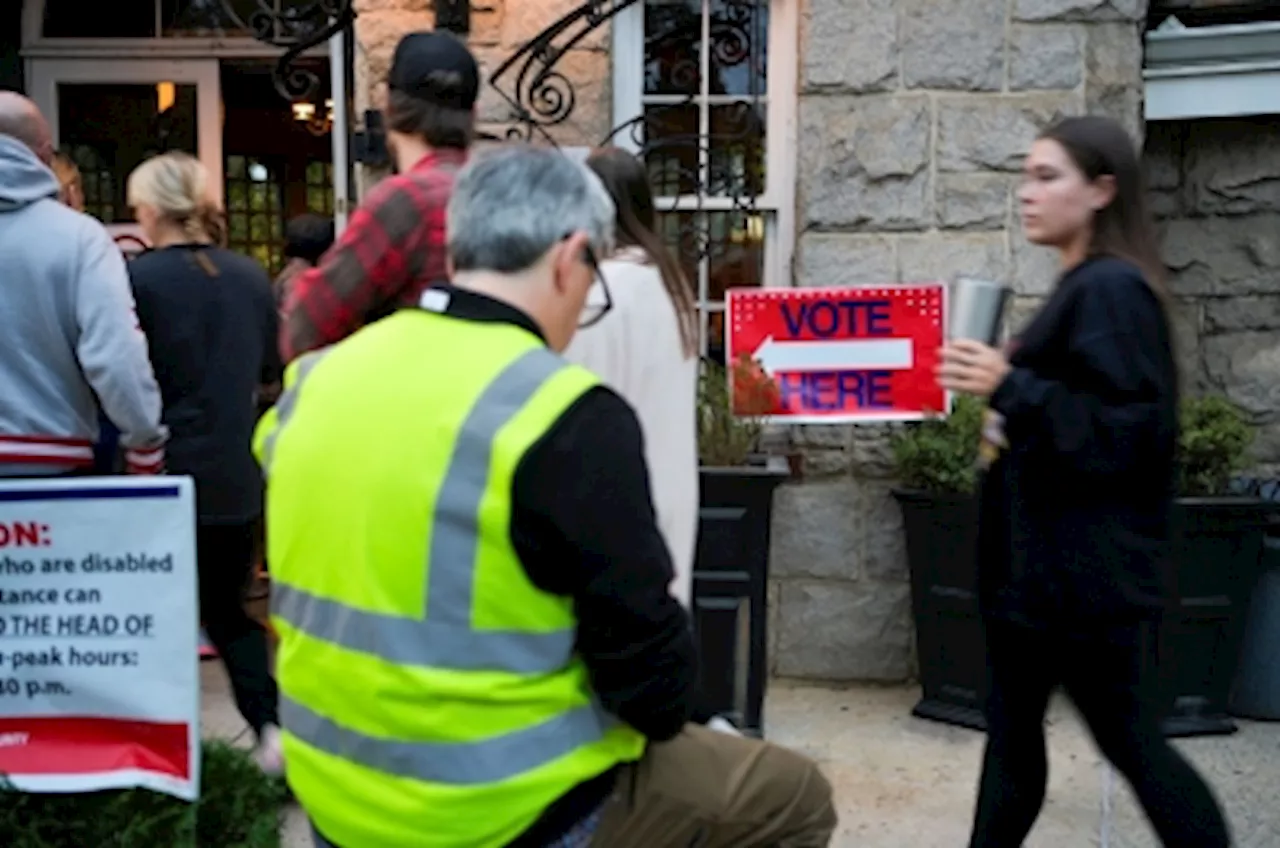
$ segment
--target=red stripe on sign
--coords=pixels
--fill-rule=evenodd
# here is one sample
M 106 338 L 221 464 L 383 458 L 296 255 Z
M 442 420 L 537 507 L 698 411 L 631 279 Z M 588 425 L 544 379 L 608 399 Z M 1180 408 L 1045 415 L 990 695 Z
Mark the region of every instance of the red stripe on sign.
M 89 774 L 134 769 L 174 776 L 183 780 L 191 780 L 189 733 L 189 725 L 104 718 L 76 717 L 72 718 L 0 718 L 0 774 L 13 775 Z

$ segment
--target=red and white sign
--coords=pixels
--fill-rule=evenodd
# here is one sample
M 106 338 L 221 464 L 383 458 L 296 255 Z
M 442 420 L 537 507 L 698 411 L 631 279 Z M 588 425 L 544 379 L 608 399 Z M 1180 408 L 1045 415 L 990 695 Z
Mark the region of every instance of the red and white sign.
M 795 423 L 827 423 L 919 420 L 948 410 L 948 396 L 938 385 L 935 373 L 946 317 L 946 283 L 804 289 L 733 289 L 728 292 L 726 358 L 730 365 L 752 359 L 777 388 L 770 414 Z M 740 379 L 734 381 L 736 392 L 742 391 Z
M 142 786 L 192 801 L 199 795 L 199 687 L 193 483 L 189 477 L 17 480 L 0 482 L 0 772 L 21 792 L 80 792 Z

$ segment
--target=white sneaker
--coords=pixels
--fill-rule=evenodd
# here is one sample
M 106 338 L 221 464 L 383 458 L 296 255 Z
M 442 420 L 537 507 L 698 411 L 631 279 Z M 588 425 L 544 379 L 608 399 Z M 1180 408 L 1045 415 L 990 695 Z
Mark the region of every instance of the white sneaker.
M 259 737 L 259 743 L 254 752 L 253 757 L 258 766 L 265 774 L 275 777 L 283 775 L 285 767 L 281 733 L 279 728 L 273 724 L 267 724 L 263 729 Z
M 722 716 L 714 716 L 708 721 L 706 726 L 712 730 L 731 735 L 741 736 L 743 735 L 739 729 Z

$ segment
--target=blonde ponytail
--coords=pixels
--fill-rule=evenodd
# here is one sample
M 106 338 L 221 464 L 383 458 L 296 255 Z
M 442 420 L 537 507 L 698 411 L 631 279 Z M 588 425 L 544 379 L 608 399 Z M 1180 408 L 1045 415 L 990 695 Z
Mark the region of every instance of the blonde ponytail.
M 208 196 L 208 172 L 198 160 L 186 153 L 172 152 L 157 156 L 142 163 L 130 175 L 127 187 L 128 202 L 131 206 L 146 205 L 152 207 L 164 218 L 179 226 L 188 240 L 194 243 L 207 244 L 221 242 L 224 235 L 220 212 Z

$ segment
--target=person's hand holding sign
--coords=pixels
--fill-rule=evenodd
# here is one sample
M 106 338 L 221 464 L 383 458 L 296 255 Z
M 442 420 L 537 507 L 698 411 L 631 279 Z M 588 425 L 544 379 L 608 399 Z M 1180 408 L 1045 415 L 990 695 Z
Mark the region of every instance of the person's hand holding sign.
M 994 392 L 1011 370 L 1009 362 L 1001 351 L 977 341 L 966 339 L 954 339 L 940 350 L 941 363 L 936 372 L 941 386 L 946 390 L 987 398 Z

